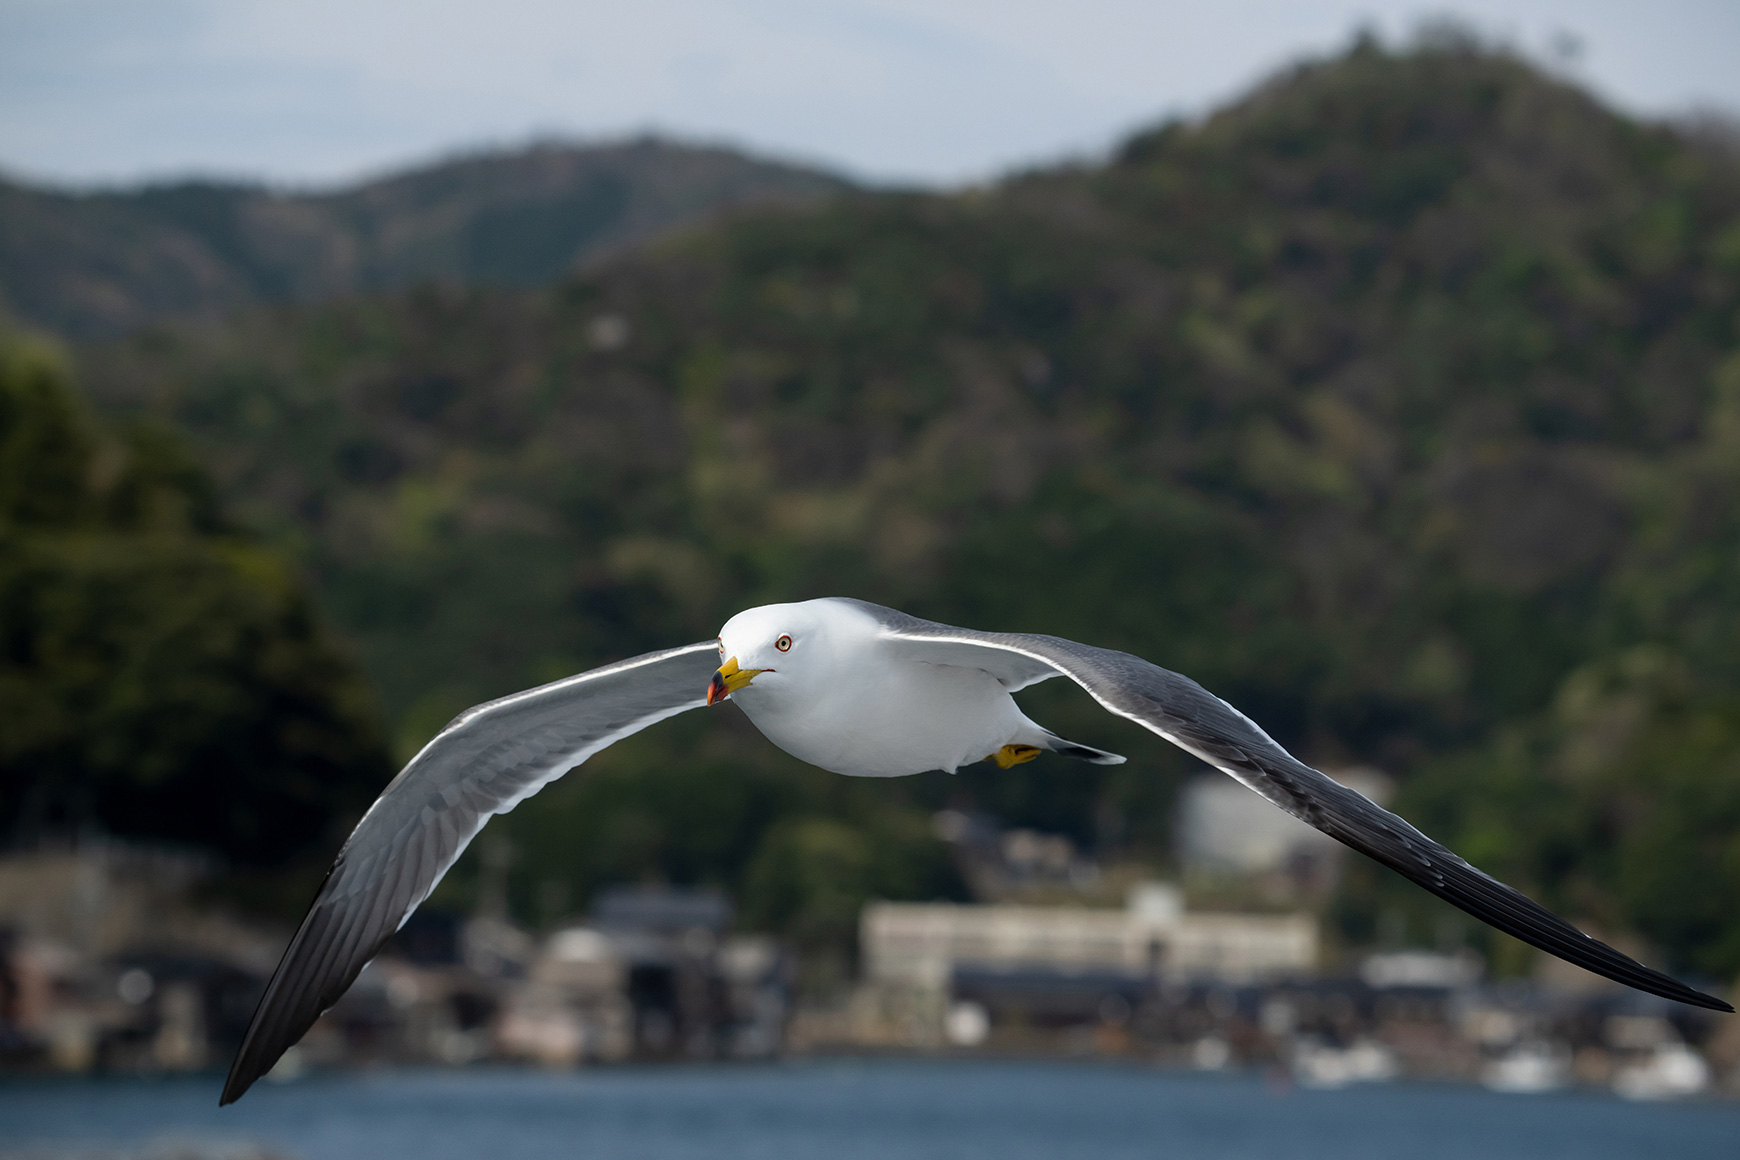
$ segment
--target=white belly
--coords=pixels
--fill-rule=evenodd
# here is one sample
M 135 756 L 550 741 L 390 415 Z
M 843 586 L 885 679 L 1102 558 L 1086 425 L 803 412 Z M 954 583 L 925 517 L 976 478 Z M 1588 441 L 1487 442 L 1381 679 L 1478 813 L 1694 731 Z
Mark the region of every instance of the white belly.
M 753 684 L 733 696 L 754 724 L 777 746 L 803 761 L 837 773 L 853 776 L 902 776 L 939 768 L 952 773 L 957 767 L 984 759 L 1019 735 L 1025 719 L 1001 683 L 982 670 L 919 663 L 901 666 L 896 679 L 878 681 L 862 670 L 857 681 L 828 682 L 831 687 L 820 697 L 790 698 L 761 693 Z

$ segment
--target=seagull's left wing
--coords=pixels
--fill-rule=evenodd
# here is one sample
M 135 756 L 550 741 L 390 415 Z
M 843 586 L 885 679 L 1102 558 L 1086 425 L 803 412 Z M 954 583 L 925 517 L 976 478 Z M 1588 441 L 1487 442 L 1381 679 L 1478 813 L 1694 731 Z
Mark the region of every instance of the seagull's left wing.
M 340 851 L 308 913 L 290 943 L 255 1012 L 221 1095 L 222 1105 L 238 1099 L 346 991 L 361 970 L 429 893 L 491 816 L 505 812 L 602 749 L 665 718 L 706 704 L 706 686 L 719 661 L 716 641 L 636 657 L 475 707 L 460 715 L 418 753 L 368 810 Z
M 1127 654 L 1042 635 L 987 633 L 924 621 L 890 609 L 852 601 L 880 622 L 887 640 L 898 643 L 919 660 L 983 668 L 1014 689 L 1055 674 L 1070 677 L 1112 713 L 1132 720 L 1225 772 L 1292 815 L 1387 866 L 1486 923 L 1540 949 L 1593 972 L 1644 991 L 1702 1008 L 1732 1012 L 1731 1005 L 1691 988 L 1586 935 L 1525 896 L 1474 867 L 1397 816 L 1293 757 L 1249 718 L 1190 679 Z

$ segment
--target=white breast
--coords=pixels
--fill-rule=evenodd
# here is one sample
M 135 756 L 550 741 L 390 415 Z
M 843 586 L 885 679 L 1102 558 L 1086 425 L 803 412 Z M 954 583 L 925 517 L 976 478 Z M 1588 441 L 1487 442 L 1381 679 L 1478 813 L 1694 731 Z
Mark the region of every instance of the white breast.
M 871 662 L 848 665 L 802 687 L 750 686 L 734 696 L 745 713 L 773 743 L 799 759 L 834 772 L 854 776 L 902 776 L 933 769 L 949 770 L 986 758 L 1016 735 L 1024 719 L 1003 685 L 983 670 L 892 659 L 883 654 Z

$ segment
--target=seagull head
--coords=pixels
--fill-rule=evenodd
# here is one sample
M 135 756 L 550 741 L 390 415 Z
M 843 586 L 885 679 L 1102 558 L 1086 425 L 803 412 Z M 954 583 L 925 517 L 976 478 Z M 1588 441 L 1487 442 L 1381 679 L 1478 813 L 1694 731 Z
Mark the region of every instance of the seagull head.
M 709 706 L 750 688 L 753 681 L 757 697 L 778 689 L 811 688 L 831 668 L 840 648 L 855 629 L 872 627 L 867 617 L 838 601 L 820 599 L 806 602 L 760 606 L 737 614 L 726 623 L 718 636 L 721 664 L 708 684 L 707 701 Z

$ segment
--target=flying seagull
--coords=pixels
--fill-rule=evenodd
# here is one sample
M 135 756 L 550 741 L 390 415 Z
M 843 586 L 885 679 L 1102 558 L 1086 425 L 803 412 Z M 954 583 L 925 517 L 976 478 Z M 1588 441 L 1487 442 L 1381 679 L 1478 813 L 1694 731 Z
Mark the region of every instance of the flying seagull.
M 482 826 L 609 745 L 677 713 L 731 699 L 779 749 L 823 769 L 851 776 L 899 776 L 992 760 L 1006 768 L 1048 751 L 1099 764 L 1122 763 L 1122 756 L 1064 740 L 1024 716 L 1010 694 L 1055 676 L 1068 676 L 1113 714 L 1132 720 L 1223 771 L 1289 813 L 1371 857 L 1497 929 L 1597 974 L 1669 999 L 1724 1012 L 1734 1009 L 1634 960 L 1585 934 L 1357 793 L 1295 759 L 1245 715 L 1189 679 L 1133 656 L 1049 636 L 984 632 L 951 627 L 850 598 L 826 598 L 750 609 L 729 620 L 716 640 L 643 655 L 474 707 L 457 717 L 417 754 L 377 799 L 347 839 L 265 991 L 225 1084 L 220 1103 L 236 1101 L 346 991 L 363 967 L 427 896 Z

